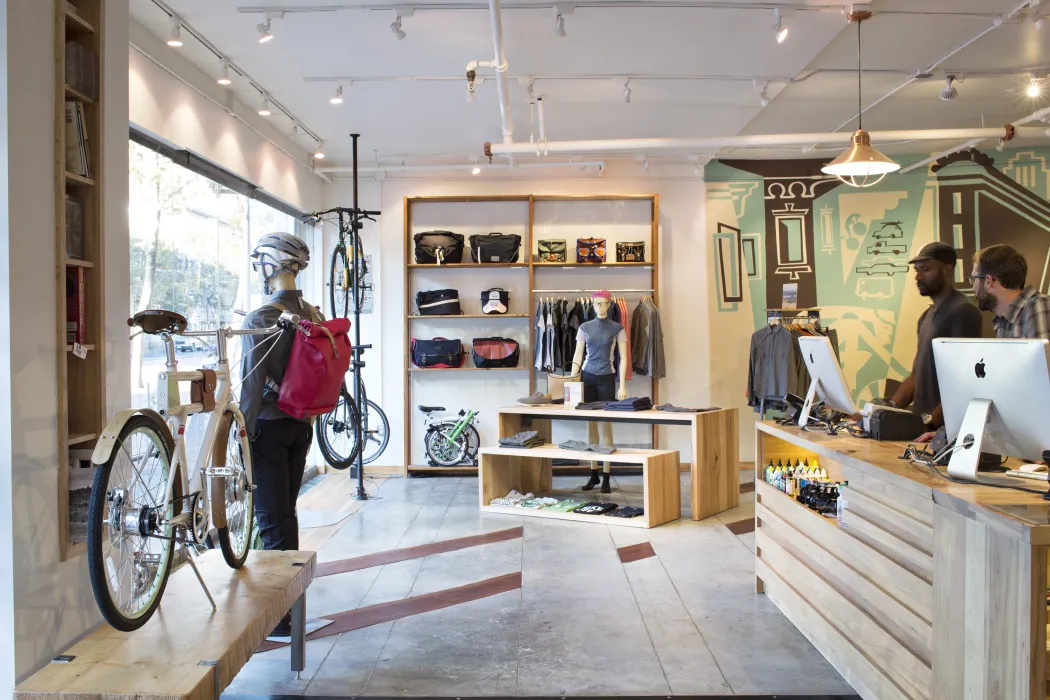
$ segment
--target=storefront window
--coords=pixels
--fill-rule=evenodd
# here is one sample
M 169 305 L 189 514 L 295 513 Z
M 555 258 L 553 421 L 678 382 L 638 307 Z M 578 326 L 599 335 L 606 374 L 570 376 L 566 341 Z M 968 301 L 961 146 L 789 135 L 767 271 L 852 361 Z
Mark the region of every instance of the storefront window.
M 231 190 L 214 181 L 181 166 L 158 152 L 130 141 L 130 232 L 131 314 L 154 307 L 175 311 L 187 317 L 191 330 L 209 329 L 224 325 L 241 326 L 244 313 L 262 304 L 262 283 L 252 272 L 249 255 L 254 244 L 265 233 L 278 231 L 304 235 L 313 234 L 291 216 Z M 138 335 L 132 342 L 131 382 L 133 406 L 152 405 L 157 375 L 164 367 L 164 354 L 159 338 Z M 180 337 L 176 342 L 178 357 L 189 368 L 199 368 L 216 360 L 214 343 Z

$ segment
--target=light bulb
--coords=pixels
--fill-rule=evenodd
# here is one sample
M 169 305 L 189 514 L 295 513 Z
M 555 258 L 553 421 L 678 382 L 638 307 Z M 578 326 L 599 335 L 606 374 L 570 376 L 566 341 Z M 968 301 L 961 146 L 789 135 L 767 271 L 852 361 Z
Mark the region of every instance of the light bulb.
M 777 33 L 777 43 L 783 43 L 788 36 L 789 32 L 789 28 L 783 26 Z
M 476 166 L 472 169 L 472 175 L 479 175 L 481 172 L 481 168 Z
M 258 113 L 261 116 L 271 116 L 270 101 L 266 98 L 264 98 Z
M 1028 97 L 1032 98 L 1036 98 L 1040 96 L 1042 88 L 1041 83 L 1034 80 L 1026 87 L 1026 93 Z
M 779 8 L 774 8 L 775 24 L 772 26 L 772 30 L 776 38 L 778 44 L 782 43 L 788 38 L 789 29 L 783 26 L 783 24 Z
M 334 105 L 343 104 L 343 90 L 342 86 L 339 86 L 334 96 L 330 99 L 330 103 Z
M 402 29 L 402 19 L 400 15 L 398 15 L 395 20 L 395 21 L 391 23 L 390 28 L 391 31 L 395 36 L 398 41 L 402 40 L 406 37 L 406 33 Z
M 320 160 L 325 158 L 323 141 L 318 141 L 316 150 L 314 154 L 314 158 Z
M 259 33 L 258 43 L 264 43 L 268 42 L 274 38 L 270 31 L 271 22 L 269 18 L 265 23 L 261 23 L 256 26 Z
M 221 74 L 217 79 L 217 83 L 224 86 L 232 84 L 229 74 L 229 62 L 224 62 Z
M 180 47 L 184 45 L 181 39 L 181 25 L 177 24 L 173 24 L 170 31 L 170 37 L 166 42 L 169 47 Z

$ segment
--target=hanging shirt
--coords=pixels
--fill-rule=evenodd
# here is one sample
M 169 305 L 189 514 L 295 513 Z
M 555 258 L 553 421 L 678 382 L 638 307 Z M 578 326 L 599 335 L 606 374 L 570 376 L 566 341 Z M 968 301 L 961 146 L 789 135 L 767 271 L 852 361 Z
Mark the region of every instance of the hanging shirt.
M 536 369 L 542 371 L 544 367 L 546 358 L 545 355 L 546 346 L 544 340 L 546 326 L 545 309 L 545 305 L 542 301 L 538 304 L 536 312 L 535 343 L 536 352 L 534 366 Z

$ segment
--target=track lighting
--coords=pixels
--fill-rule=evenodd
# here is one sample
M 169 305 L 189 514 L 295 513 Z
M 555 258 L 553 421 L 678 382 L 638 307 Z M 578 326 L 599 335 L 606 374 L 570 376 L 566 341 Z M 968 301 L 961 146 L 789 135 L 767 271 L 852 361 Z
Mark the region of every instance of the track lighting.
M 476 166 L 471 170 L 472 175 L 479 175 L 481 172 L 481 168 L 477 166 Z
M 406 37 L 406 33 L 402 29 L 402 17 L 398 14 L 395 20 L 391 23 L 390 28 L 391 31 L 395 36 L 398 41 L 402 40 Z
M 229 75 L 229 61 L 223 61 L 222 71 L 217 79 L 217 84 L 225 86 L 230 85 L 232 82 Z
M 566 35 L 564 24 L 564 17 L 560 13 L 556 13 L 555 25 L 554 30 L 554 34 L 559 37 L 565 37 Z
M 257 25 L 257 29 L 259 33 L 258 43 L 264 43 L 268 42 L 274 38 L 270 32 L 271 24 L 271 20 L 268 18 L 265 22 Z
M 1031 98 L 1038 98 L 1042 93 L 1042 88 L 1043 78 L 1034 73 L 1033 72 L 1030 76 L 1029 84 L 1026 89 L 1027 96 Z
M 272 113 L 270 109 L 270 103 L 269 99 L 264 97 L 260 108 L 258 112 L 259 116 L 270 116 Z
M 316 150 L 314 154 L 314 158 L 320 160 L 325 158 L 323 141 L 318 141 L 317 144 Z
M 336 92 L 330 99 L 330 103 L 334 105 L 338 105 L 343 103 L 343 87 L 339 86 Z
M 629 84 L 631 79 L 628 79 L 624 85 L 623 96 L 623 100 L 625 104 L 630 104 L 631 100 L 632 91 Z
M 772 30 L 778 44 L 784 42 L 787 38 L 789 33 L 789 29 L 783 26 L 782 19 L 779 8 L 774 8 L 775 20 Z
M 177 21 L 171 24 L 169 40 L 166 42 L 169 47 L 182 47 L 183 43 L 181 37 L 181 26 Z
M 770 103 L 770 99 L 768 95 L 768 86 L 764 86 L 762 90 L 760 96 L 760 103 L 763 108 L 767 107 Z
M 946 84 L 939 94 L 940 100 L 949 101 L 955 99 L 958 95 L 957 89 L 953 86 L 956 76 L 954 75 L 948 75 L 946 78 Z

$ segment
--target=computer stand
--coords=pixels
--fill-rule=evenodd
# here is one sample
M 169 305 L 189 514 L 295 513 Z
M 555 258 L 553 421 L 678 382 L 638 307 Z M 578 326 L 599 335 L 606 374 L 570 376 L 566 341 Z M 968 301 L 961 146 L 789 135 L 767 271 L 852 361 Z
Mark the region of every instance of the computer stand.
M 812 408 L 816 401 L 819 379 L 813 378 L 810 385 L 807 395 L 799 415 L 798 425 L 803 428 L 807 427 L 810 417 Z
M 991 405 L 991 401 L 986 399 L 972 399 L 964 415 L 955 443 L 954 451 L 951 456 L 948 465 L 948 474 L 953 477 L 976 482 L 983 440 L 986 426 Z

